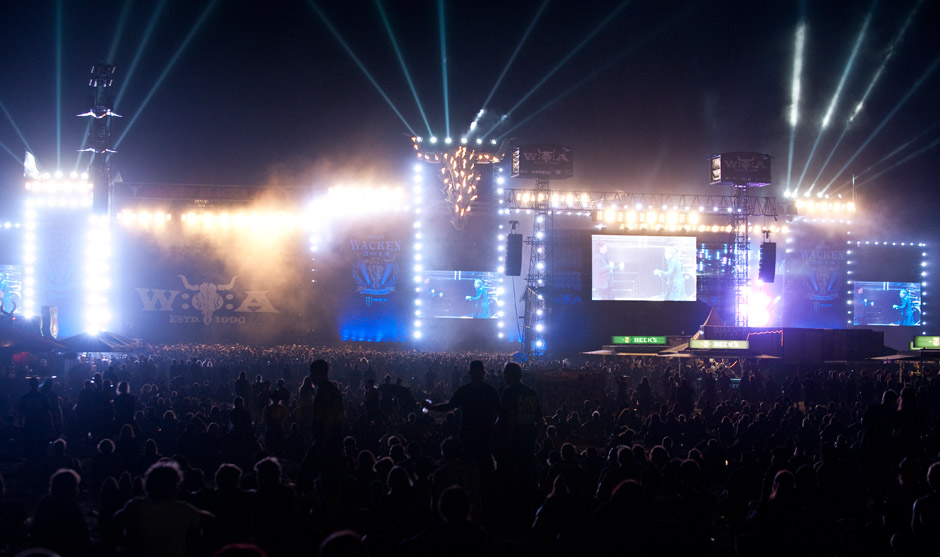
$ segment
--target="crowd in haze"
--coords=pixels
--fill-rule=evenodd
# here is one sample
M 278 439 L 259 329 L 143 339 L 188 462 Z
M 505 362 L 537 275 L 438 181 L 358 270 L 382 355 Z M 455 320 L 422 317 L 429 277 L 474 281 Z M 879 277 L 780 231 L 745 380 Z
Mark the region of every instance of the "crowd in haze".
M 940 379 L 934 366 L 866 370 L 751 370 L 716 362 L 677 366 L 674 359 L 581 360 L 573 373 L 600 374 L 608 387 L 601 398 L 543 408 L 536 391 L 540 369 L 558 369 L 569 362 L 515 365 L 507 354 L 449 354 L 328 348 L 179 345 L 154 347 L 108 359 L 82 358 L 56 378 L 44 361 L 13 365 L 0 384 L 0 556 L 46 548 L 62 556 L 163 555 L 627 555 L 934 555 L 940 545 Z

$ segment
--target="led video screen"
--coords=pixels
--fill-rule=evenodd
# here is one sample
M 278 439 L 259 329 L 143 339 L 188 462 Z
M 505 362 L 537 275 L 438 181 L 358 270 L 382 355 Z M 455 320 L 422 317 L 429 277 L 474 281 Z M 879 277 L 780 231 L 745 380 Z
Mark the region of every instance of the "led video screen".
M 609 235 L 592 235 L 592 263 L 591 300 L 655 301 L 696 301 L 696 237 Z
M 423 315 L 433 318 L 452 319 L 493 319 L 498 317 L 501 292 L 498 273 L 492 272 L 436 270 L 423 272 L 419 298 Z
M 913 282 L 887 282 L 855 281 L 853 285 L 853 305 L 854 325 L 869 326 L 916 326 L 921 324 L 921 284 Z

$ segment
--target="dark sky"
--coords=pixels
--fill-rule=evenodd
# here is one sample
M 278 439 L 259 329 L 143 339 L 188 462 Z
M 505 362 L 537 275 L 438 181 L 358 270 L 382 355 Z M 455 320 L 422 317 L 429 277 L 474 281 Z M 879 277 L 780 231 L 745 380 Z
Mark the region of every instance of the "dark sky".
M 940 2 L 865 1 L 553 1 L 498 1 L 443 1 L 450 135 L 459 139 L 492 91 L 480 129 L 489 130 L 506 114 L 488 138 L 512 139 L 512 144 L 557 143 L 575 149 L 575 177 L 565 188 L 675 193 L 707 193 L 706 156 L 725 151 L 756 151 L 774 155 L 774 184 L 765 194 L 783 196 L 790 158 L 790 111 L 796 29 L 802 20 L 806 25 L 799 121 L 789 173 L 794 183 L 806 167 L 803 190 L 819 175 L 822 188 L 855 156 L 833 188 L 859 173 L 858 193 L 870 216 L 926 215 L 936 208 L 940 129 Z M 111 166 L 128 182 L 323 186 L 353 178 L 402 181 L 413 155 L 409 134 L 429 134 L 374 1 L 257 0 L 173 1 L 99 1 L 4 2 L 0 8 L 0 43 L 4 54 L 0 98 L 10 117 L 0 114 L 0 182 L 7 195 L 21 188 L 23 136 L 45 170 L 74 169 L 86 122 L 73 116 L 90 108 L 89 68 L 100 59 L 117 65 L 114 94 L 120 95 L 113 138 L 123 137 Z M 444 138 L 446 129 L 438 2 L 422 0 L 382 1 L 432 132 Z M 867 18 L 869 22 L 827 128 L 820 137 L 820 127 Z M 403 117 L 397 115 L 329 28 L 334 28 Z M 882 71 L 859 115 L 845 132 L 850 115 L 882 65 Z M 492 90 L 537 13 L 538 19 L 498 87 Z M 914 16 L 902 40 L 891 48 L 912 11 Z M 57 6 L 61 9 L 61 44 L 57 40 Z M 57 110 L 61 110 L 61 140 L 57 139 Z M 61 49 L 61 74 L 57 70 L 57 48 Z M 141 43 L 153 21 L 149 42 Z

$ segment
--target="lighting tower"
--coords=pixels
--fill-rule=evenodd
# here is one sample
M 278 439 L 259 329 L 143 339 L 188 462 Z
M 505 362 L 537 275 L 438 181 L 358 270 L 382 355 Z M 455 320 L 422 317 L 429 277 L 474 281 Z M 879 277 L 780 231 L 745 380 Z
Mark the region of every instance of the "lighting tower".
M 548 270 L 547 251 L 548 244 L 547 236 L 553 229 L 553 213 L 551 209 L 549 180 L 545 178 L 536 178 L 535 183 L 536 196 L 533 226 L 533 234 L 525 240 L 529 247 L 530 259 L 526 279 L 526 288 L 523 299 L 525 303 L 524 324 L 525 353 L 529 356 L 542 356 L 545 351 L 545 337 L 544 324 L 547 320 L 548 305 L 545 299 L 550 296 L 549 290 L 550 274 Z
M 751 204 L 756 198 L 747 196 L 749 187 L 761 187 L 771 185 L 771 155 L 749 152 L 731 152 L 709 157 L 709 185 L 728 185 L 732 187 L 731 223 L 732 229 L 732 276 L 734 324 L 739 327 L 748 326 L 749 262 L 750 241 L 748 227 L 749 215 L 760 214 Z
M 525 306 L 523 336 L 526 356 L 539 358 L 547 351 L 545 325 L 549 320 L 552 275 L 547 253 L 549 233 L 553 231 L 552 193 L 550 189 L 550 179 L 567 179 L 573 177 L 573 152 L 570 147 L 550 144 L 535 144 L 515 147 L 512 152 L 512 166 L 511 177 L 515 179 L 535 179 L 535 190 L 532 194 L 534 215 L 532 236 L 525 239 L 530 251 L 529 267 L 526 277 L 526 288 L 523 298 Z
M 112 99 L 108 92 L 108 88 L 112 86 L 115 66 L 101 62 L 92 67 L 89 84 L 94 90 L 94 104 L 86 113 L 77 116 L 94 118 L 93 124 L 89 133 L 90 147 L 83 149 L 92 153 L 90 175 L 93 186 L 93 210 L 95 214 L 108 215 L 110 211 L 111 184 L 109 162 L 109 154 L 116 152 L 112 149 L 111 136 L 111 116 L 121 117 L 112 111 L 111 103 Z

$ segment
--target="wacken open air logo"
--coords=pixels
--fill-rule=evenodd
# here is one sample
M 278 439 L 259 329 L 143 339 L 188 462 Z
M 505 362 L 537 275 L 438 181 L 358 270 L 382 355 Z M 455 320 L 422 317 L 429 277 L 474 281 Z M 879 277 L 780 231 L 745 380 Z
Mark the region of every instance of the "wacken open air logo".
M 149 288 L 135 288 L 143 304 L 142 311 L 152 311 L 171 312 L 170 323 L 202 323 L 207 326 L 215 324 L 238 324 L 247 322 L 244 313 L 279 313 L 267 297 L 269 290 L 246 290 L 239 295 L 232 291 L 239 276 L 234 276 L 227 284 L 205 282 L 195 285 L 190 283 L 185 275 L 178 275 L 185 290 L 169 290 Z M 174 313 L 180 311 L 195 310 L 198 315 Z M 215 315 L 223 310 L 242 315 Z
M 822 243 L 807 249 L 801 249 L 800 253 L 805 265 L 804 283 L 809 300 L 813 301 L 816 311 L 822 305 L 831 304 L 839 295 L 843 288 L 843 267 L 845 259 L 845 251 L 838 249 L 834 249 L 826 243 Z
M 355 256 L 353 268 L 353 277 L 356 282 L 357 292 L 367 296 L 383 296 L 395 291 L 400 271 L 396 260 L 401 251 L 401 241 L 384 241 L 384 236 L 374 235 L 365 240 L 350 240 L 350 247 Z

